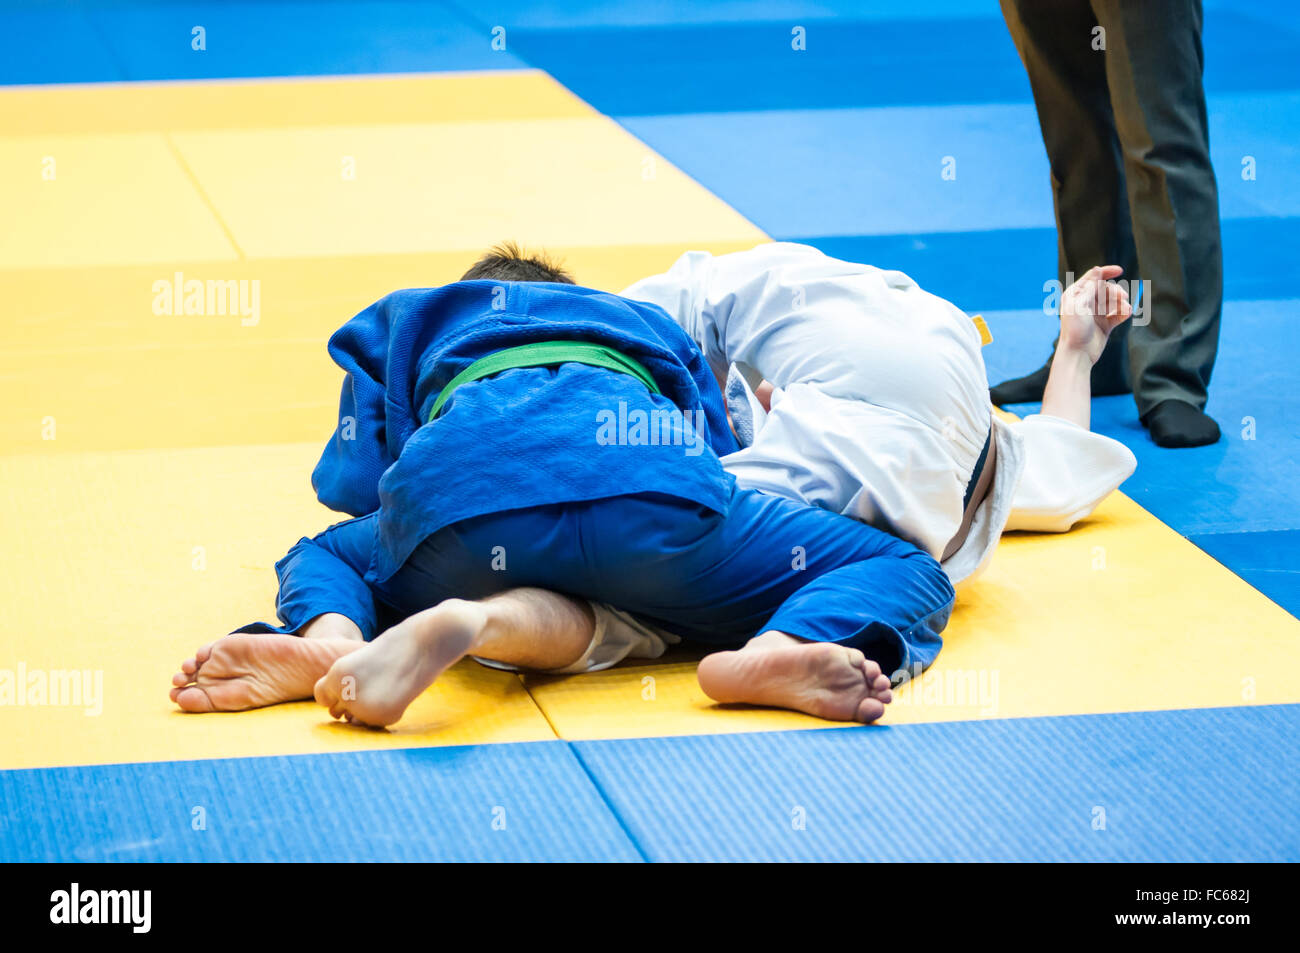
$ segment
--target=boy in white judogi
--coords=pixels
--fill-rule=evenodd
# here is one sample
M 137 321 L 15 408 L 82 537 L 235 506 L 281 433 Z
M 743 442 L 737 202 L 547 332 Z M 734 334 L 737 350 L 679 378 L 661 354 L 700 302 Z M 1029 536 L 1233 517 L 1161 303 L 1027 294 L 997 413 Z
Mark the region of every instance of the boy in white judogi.
M 1104 344 L 1108 332 L 1079 307 L 1091 308 L 1105 322 L 1108 301 L 1083 301 L 1097 292 L 1128 304 L 1121 288 L 1106 281 L 1119 271 L 1095 269 L 1065 293 L 1062 321 L 1080 319 L 1078 331 L 1065 327 L 1055 369 L 1056 387 L 1045 397 L 1043 412 L 1012 423 L 992 413 L 978 325 L 955 305 L 924 291 L 902 273 L 834 259 L 807 245 L 776 243 L 722 256 L 689 251 L 666 273 L 641 280 L 621 294 L 660 305 L 693 337 L 722 384 L 741 450 L 722 459 L 741 485 L 811 503 L 858 519 L 913 542 L 937 557 L 956 585 L 986 567 L 1003 530 L 1067 531 L 1132 474 L 1137 460 L 1124 444 L 1088 430 L 1088 342 Z

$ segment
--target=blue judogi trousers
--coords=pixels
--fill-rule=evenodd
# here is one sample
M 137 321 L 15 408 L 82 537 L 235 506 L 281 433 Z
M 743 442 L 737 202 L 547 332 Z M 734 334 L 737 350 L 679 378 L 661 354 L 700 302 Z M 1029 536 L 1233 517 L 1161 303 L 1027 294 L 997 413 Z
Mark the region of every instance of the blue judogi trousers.
M 764 630 L 775 629 L 806 640 L 835 642 L 860 648 L 887 672 L 928 666 L 937 655 L 955 594 L 939 564 L 921 549 L 848 517 L 734 485 L 724 513 L 662 493 L 646 493 L 496 512 L 447 525 L 423 541 L 395 574 L 382 581 L 366 578 L 375 546 L 375 517 L 369 516 L 341 523 L 297 545 L 277 566 L 281 584 L 278 608 L 284 627 L 255 623 L 241 631 L 295 632 L 318 614 L 335 611 L 353 619 L 368 640 L 396 621 L 450 598 L 478 599 L 517 587 L 537 587 L 611 605 L 637 615 L 696 644 L 733 648 Z

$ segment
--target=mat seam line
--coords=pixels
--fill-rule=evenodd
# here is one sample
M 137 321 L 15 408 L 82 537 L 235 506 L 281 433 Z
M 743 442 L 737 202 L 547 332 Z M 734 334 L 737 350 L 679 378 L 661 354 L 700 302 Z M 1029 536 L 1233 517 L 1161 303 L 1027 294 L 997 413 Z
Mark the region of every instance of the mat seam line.
M 521 673 L 516 672 L 515 675 L 520 685 L 536 709 L 541 715 L 548 725 L 552 732 L 555 740 L 565 741 L 554 722 L 529 688 L 524 677 Z
M 626 837 L 637 853 L 643 863 L 653 863 L 641 843 L 631 830 L 626 819 L 612 802 L 607 792 L 590 768 L 575 744 L 567 739 L 561 739 L 570 750 L 583 772 L 595 789 L 598 795 L 616 821 Z
M 183 156 L 171 133 L 163 131 L 162 135 L 174 157 L 188 178 L 202 201 L 214 218 L 228 241 L 234 250 L 239 260 L 244 261 L 249 259 L 236 239 L 230 227 L 217 209 L 214 203 Z
M 649 859 L 638 840 L 634 837 L 625 820 L 615 807 L 608 795 L 588 766 L 573 742 L 561 735 L 553 720 L 528 687 L 523 676 L 516 674 L 526 693 L 554 733 L 556 739 L 562 743 L 573 757 L 602 802 L 640 858 L 643 863 L 650 863 Z
M 78 14 L 89 27 L 101 45 L 108 59 L 117 70 L 121 77 L 121 82 L 132 82 L 131 78 L 124 59 L 120 56 L 117 48 L 113 43 L 110 36 L 102 24 L 93 14 L 94 12 L 83 3 L 78 3 L 74 6 Z

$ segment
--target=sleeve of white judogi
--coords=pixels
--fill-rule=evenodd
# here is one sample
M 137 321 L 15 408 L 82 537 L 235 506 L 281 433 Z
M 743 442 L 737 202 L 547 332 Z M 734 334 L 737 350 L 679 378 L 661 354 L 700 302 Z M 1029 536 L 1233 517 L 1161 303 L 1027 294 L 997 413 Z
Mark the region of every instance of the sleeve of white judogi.
M 1117 441 L 1060 418 L 1038 414 L 1029 416 L 1013 425 L 1024 440 L 1024 471 L 1014 497 L 1012 509 L 1006 529 L 1045 532 L 1066 532 L 1077 522 L 1091 514 L 1100 503 L 1135 471 L 1136 459 L 1129 449 Z

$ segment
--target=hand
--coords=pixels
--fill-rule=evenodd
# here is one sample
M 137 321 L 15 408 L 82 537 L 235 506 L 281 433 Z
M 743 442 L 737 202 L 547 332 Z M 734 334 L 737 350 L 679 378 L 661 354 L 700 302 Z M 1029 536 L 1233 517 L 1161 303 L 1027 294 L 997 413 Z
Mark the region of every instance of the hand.
M 1122 267 L 1115 265 L 1094 266 L 1063 292 L 1060 309 L 1061 330 L 1058 351 L 1067 350 L 1086 355 L 1090 362 L 1095 363 L 1100 357 L 1112 330 L 1130 317 L 1132 312 L 1127 290 L 1112 280 L 1124 273 Z

